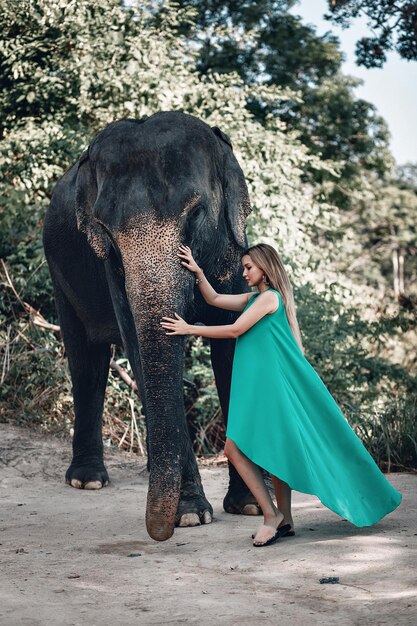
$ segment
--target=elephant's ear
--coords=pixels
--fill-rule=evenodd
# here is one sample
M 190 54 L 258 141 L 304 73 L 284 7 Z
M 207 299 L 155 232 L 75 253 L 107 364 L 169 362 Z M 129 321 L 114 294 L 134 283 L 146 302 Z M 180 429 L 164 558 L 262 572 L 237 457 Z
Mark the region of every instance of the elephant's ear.
M 211 127 L 214 133 L 223 141 L 228 145 L 229 145 L 233 152 L 233 147 L 230 139 L 220 128 L 216 127 Z
M 231 142 L 228 136 L 217 127 L 211 128 L 215 134 L 220 140 L 223 156 L 222 172 L 225 216 L 234 238 L 239 247 L 245 248 L 247 244 L 245 233 L 245 221 L 251 211 L 249 196 L 244 176 L 235 156 L 234 156 Z
M 97 257 L 103 260 L 107 259 L 110 251 L 111 243 L 110 239 L 105 230 L 95 218 L 94 220 L 93 209 L 97 196 L 97 184 L 91 164 L 89 156 L 89 152 L 87 149 L 81 156 L 78 163 L 78 167 L 76 183 L 76 216 L 78 228 L 80 231 L 86 234 L 88 242 L 93 250 Z

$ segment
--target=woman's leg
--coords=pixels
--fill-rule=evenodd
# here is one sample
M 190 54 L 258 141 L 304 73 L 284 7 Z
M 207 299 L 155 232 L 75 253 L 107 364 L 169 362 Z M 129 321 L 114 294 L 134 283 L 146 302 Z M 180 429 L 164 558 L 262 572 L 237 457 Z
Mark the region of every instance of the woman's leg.
M 284 517 L 281 525 L 290 524 L 292 530 L 294 526 L 291 510 L 291 489 L 288 484 L 277 477 L 273 475 L 271 475 L 272 480 L 274 487 L 277 503 L 279 510 L 283 513 Z
M 284 518 L 282 512 L 276 508 L 263 479 L 261 472 L 258 466 L 256 465 L 242 453 L 231 439 L 227 438 L 224 452 L 227 457 L 235 467 L 241 477 L 256 499 L 263 512 L 264 518 L 264 524 L 258 531 L 254 539 L 254 543 L 263 543 L 274 536 L 279 525 Z

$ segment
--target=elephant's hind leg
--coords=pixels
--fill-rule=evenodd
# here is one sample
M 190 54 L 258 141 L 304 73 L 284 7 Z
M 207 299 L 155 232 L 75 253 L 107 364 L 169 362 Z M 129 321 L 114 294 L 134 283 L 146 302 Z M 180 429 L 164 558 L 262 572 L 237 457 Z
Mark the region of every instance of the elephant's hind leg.
M 230 396 L 230 388 L 234 348 L 234 340 L 217 340 L 211 339 L 211 357 L 220 403 L 226 422 Z M 223 507 L 225 512 L 233 514 L 252 515 L 261 515 L 262 512 L 255 498 L 243 481 L 234 467 L 229 460 L 228 464 L 229 470 L 229 487 L 223 501 Z
M 73 443 L 73 456 L 72 461 L 66 473 L 66 482 L 75 488 L 94 489 L 99 489 L 107 484 L 109 479 L 103 460 L 102 425 L 102 416 L 105 390 L 108 376 L 110 357 L 110 344 L 94 344 L 89 341 L 84 327 L 70 304 L 60 289 L 56 287 L 55 291 L 60 323 L 71 375 L 75 417 Z
M 223 500 L 223 505 L 224 511 L 231 514 L 252 515 L 262 515 L 262 512 L 255 498 L 243 482 L 235 469 L 229 462 L 229 488 Z

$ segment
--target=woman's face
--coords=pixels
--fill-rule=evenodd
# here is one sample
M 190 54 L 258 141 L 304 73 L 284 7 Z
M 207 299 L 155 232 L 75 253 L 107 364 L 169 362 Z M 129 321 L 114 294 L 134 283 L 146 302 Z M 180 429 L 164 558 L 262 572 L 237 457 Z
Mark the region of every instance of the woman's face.
M 258 286 L 262 282 L 264 274 L 263 270 L 256 266 L 249 255 L 245 255 L 242 257 L 243 273 L 243 278 L 246 280 L 249 287 Z

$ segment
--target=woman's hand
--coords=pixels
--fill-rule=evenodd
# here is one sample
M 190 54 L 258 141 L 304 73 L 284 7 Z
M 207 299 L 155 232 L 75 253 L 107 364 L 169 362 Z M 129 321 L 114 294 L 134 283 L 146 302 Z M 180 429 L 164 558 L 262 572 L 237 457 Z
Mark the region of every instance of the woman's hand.
M 166 332 L 165 335 L 185 335 L 189 334 L 189 325 L 176 313 L 174 313 L 176 319 L 168 317 L 163 317 L 160 323 L 162 327 L 166 330 L 172 332 Z
M 197 274 L 202 272 L 201 268 L 197 264 L 194 259 L 191 250 L 188 246 L 182 245 L 179 246 L 179 252 L 176 254 L 182 259 L 181 263 L 185 268 Z

